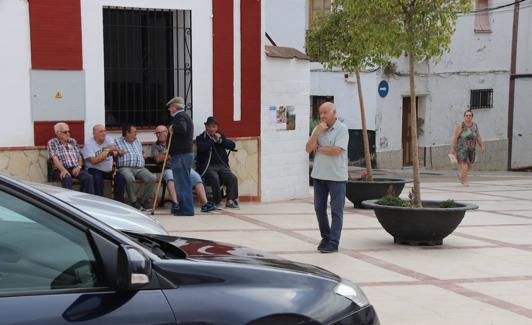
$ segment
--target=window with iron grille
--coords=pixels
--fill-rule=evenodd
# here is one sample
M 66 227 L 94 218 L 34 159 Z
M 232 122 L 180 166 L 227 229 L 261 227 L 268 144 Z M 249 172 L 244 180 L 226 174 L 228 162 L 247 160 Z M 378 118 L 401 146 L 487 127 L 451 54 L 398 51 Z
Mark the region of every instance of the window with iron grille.
M 165 103 L 176 95 L 184 98 L 187 109 L 192 113 L 192 65 L 191 10 L 158 10 L 108 7 L 103 9 L 104 44 L 105 96 L 105 118 L 107 127 L 118 127 L 124 124 L 130 124 L 140 127 L 151 127 L 168 122 L 169 115 Z
M 471 90 L 470 101 L 470 108 L 472 109 L 491 108 L 493 107 L 493 89 L 474 89 L 476 90 Z

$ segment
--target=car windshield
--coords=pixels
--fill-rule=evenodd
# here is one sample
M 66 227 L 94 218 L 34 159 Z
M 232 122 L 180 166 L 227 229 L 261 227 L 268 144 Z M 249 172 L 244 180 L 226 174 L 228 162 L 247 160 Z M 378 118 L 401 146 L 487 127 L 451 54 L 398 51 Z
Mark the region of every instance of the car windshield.
M 136 242 L 144 247 L 162 259 L 182 259 L 186 258 L 186 254 L 181 250 L 173 245 L 166 242 L 158 239 L 153 236 L 131 232 L 123 232 Z

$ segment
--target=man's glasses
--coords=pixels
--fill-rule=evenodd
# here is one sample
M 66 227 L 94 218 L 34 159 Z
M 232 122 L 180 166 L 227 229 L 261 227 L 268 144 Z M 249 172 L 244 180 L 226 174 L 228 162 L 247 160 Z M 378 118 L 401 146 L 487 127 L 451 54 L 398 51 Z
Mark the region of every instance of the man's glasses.
M 470 114 L 466 114 L 465 117 L 472 117 L 474 116 Z
M 60 133 L 66 134 L 70 134 L 70 130 L 67 130 L 63 131 L 57 131 Z
M 156 135 L 161 135 L 159 134 L 167 133 L 167 131 L 158 131 L 160 132 L 155 132 Z

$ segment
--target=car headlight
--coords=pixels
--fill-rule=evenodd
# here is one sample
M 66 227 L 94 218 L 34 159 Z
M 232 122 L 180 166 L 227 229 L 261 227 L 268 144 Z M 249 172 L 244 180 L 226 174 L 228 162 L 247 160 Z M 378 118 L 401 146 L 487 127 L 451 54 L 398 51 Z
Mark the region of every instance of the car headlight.
M 334 291 L 335 293 L 344 297 L 352 301 L 360 307 L 364 307 L 369 305 L 369 301 L 361 289 L 355 284 L 345 280 L 343 280 L 335 287 Z

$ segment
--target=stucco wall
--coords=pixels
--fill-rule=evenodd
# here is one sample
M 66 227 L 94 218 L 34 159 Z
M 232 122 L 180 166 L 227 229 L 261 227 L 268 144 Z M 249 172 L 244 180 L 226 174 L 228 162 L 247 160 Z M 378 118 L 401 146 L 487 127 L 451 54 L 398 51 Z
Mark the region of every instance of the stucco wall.
M 493 108 L 474 110 L 475 115 L 474 120 L 478 124 L 482 137 L 489 145 L 489 156 L 482 164 L 482 169 L 505 169 L 507 150 L 508 97 L 512 16 L 512 11 L 494 12 L 490 17 L 492 33 L 474 33 L 474 15 L 462 16 L 458 19 L 456 30 L 450 46 L 450 52 L 444 54 L 440 61 L 420 62 L 416 63 L 416 91 L 420 99 L 418 111 L 420 120 L 418 145 L 423 148 L 434 149 L 433 158 L 441 159 L 439 152 L 448 150 L 455 123 L 462 121 L 464 111 L 470 107 L 470 89 L 493 89 Z M 397 70 L 390 76 L 380 75 L 384 79 L 388 79 L 391 90 L 386 98 L 377 97 L 377 112 L 376 116 L 377 140 L 376 139 L 379 166 L 402 166 L 402 101 L 404 96 L 409 96 L 408 57 L 404 55 L 394 61 Z M 490 6 L 497 6 L 505 1 L 490 1 Z M 531 91 L 522 94 L 530 101 Z M 385 161 L 388 159 L 399 159 L 399 161 Z M 524 98 L 520 102 L 528 100 Z
M 343 71 L 325 71 L 320 63 L 311 63 L 311 95 L 316 96 L 334 96 L 334 101 L 337 108 L 337 115 L 343 119 L 344 123 L 350 129 L 362 129 L 357 86 L 354 75 L 349 75 L 346 80 Z M 377 91 L 376 72 L 369 72 L 367 73 L 361 73 L 361 81 L 366 113 L 366 122 L 368 130 L 375 130 L 375 116 Z
M 308 197 L 309 157 L 305 150 L 305 144 L 308 139 L 309 127 L 309 112 L 310 78 L 309 62 L 304 60 L 268 58 L 264 55 L 263 63 L 261 123 L 261 201 L 285 200 L 304 197 Z M 296 119 L 296 130 L 276 130 L 270 117 L 270 105 L 291 105 L 295 107 Z
M 30 76 L 31 62 L 28 1 L 0 1 L 0 110 L 1 114 L 0 127 L 2 134 L 0 138 L 0 146 L 22 146 L 33 145 L 33 126 L 31 122 L 30 97 Z

